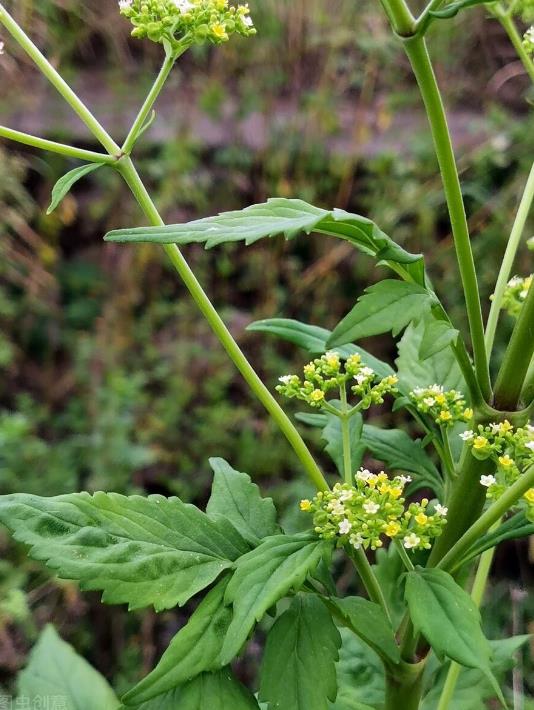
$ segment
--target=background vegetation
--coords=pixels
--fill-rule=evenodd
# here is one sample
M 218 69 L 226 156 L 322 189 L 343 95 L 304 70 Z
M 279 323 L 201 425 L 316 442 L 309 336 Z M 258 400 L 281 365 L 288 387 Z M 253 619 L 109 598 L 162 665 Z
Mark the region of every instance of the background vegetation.
M 203 504 L 211 478 L 207 456 L 222 456 L 261 482 L 287 511 L 286 525 L 295 525 L 292 505 L 305 488 L 296 459 L 236 373 L 156 247 L 125 248 L 101 242 L 106 229 L 138 223 L 140 216 L 117 176 L 103 172 L 82 182 L 51 217 L 44 217 L 52 185 L 70 166 L 58 157 L 40 155 L 4 144 L 0 151 L 0 490 L 52 495 L 80 489 L 157 492 Z M 371 217 L 411 251 L 425 250 L 431 274 L 452 315 L 458 315 L 457 275 L 441 187 L 417 93 L 400 50 L 389 36 L 376 0 L 264 0 L 250 3 L 259 33 L 256 40 L 188 53 L 161 102 L 158 120 L 143 142 L 142 165 L 167 221 L 181 221 L 261 201 L 273 195 L 300 197 L 325 207 L 339 206 Z M 488 303 L 516 203 L 534 153 L 528 84 L 500 27 L 480 10 L 471 12 L 468 34 L 453 22 L 436 24 L 432 44 L 452 119 L 480 279 Z M 288 244 L 276 239 L 247 250 L 238 245 L 211 253 L 189 247 L 188 256 L 237 338 L 272 388 L 278 376 L 302 364 L 302 355 L 290 347 L 244 330 L 253 319 L 283 315 L 331 328 L 376 277 L 369 261 L 314 235 Z M 123 691 L 135 680 L 139 662 L 146 673 L 183 620 L 181 613 L 134 613 L 99 606 L 97 595 L 80 595 L 75 586 L 52 579 L 2 534 L 0 573 L 0 680 L 8 691 L 42 624 L 49 620 Z M 114 0 L 21 0 L 11 5 L 17 17 L 95 106 L 106 124 L 120 137 L 160 61 L 158 48 L 129 41 L 128 23 L 120 18 Z M 22 57 L 6 39 L 6 53 L 0 58 L 1 122 L 55 139 L 75 136 L 81 145 L 92 147 L 78 125 L 71 122 Z M 498 556 L 488 603 L 489 637 L 525 632 L 534 604 L 524 592 L 534 587 L 527 542 L 504 545 Z M 251 649 L 240 670 L 245 678 L 254 675 L 260 649 Z M 526 658 L 519 665 L 519 680 L 534 688 L 534 674 Z M 374 346 L 391 361 L 391 342 L 376 338 Z M 522 274 L 532 272 L 532 259 L 525 250 L 519 257 Z M 512 604 L 514 628 L 502 628 Z

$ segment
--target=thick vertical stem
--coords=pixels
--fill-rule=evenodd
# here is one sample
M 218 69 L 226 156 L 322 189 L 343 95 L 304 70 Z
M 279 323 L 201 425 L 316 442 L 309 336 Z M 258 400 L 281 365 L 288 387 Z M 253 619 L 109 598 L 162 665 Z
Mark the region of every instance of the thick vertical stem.
M 397 669 L 390 671 L 386 669 L 386 691 L 385 710 L 418 710 L 420 706 L 423 688 L 423 678 L 424 662 L 417 664 L 402 664 L 400 668 L 400 673 Z
M 470 328 L 476 374 L 483 395 L 488 402 L 492 394 L 484 338 L 484 328 L 477 279 L 467 221 L 454 153 L 444 108 L 436 79 L 424 39 L 420 35 L 404 40 L 404 47 L 410 61 L 422 95 L 431 129 L 444 187 L 465 298 Z

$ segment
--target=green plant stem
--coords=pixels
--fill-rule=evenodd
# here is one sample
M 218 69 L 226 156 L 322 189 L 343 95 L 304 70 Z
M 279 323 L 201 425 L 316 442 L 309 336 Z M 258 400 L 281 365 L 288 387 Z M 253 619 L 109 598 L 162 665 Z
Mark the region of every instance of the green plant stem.
M 348 485 L 352 485 L 352 462 L 351 449 L 350 426 L 350 420 L 348 414 L 348 408 L 346 386 L 344 382 L 340 388 L 341 408 L 341 415 L 340 419 L 342 434 L 343 462 L 344 462 L 344 480 Z
M 464 552 L 480 537 L 502 518 L 505 513 L 511 509 L 530 487 L 534 487 L 534 466 L 531 466 L 511 487 L 507 489 L 503 495 L 488 508 L 462 536 L 443 557 L 436 566 L 441 569 L 448 570 L 454 567 L 455 563 L 460 560 Z
M 177 246 L 172 244 L 163 247 L 172 264 L 182 279 L 197 305 L 233 362 L 251 389 L 278 425 L 293 448 L 315 486 L 320 490 L 328 490 L 328 485 L 321 471 L 299 433 L 287 415 L 258 376 L 239 347 L 199 283 Z M 118 169 L 130 188 L 139 205 L 151 224 L 162 227 L 164 223 L 137 172 L 131 158 L 123 158 L 120 163 Z
M 403 545 L 401 541 L 395 538 L 394 543 L 403 563 L 407 570 L 408 571 L 414 571 L 415 568 Z
M 417 664 L 403 663 L 393 669 L 386 669 L 386 687 L 385 710 L 419 710 L 423 688 L 423 681 L 424 661 Z
M 160 71 L 148 95 L 126 138 L 122 148 L 124 154 L 129 155 L 133 149 L 137 139 L 141 132 L 154 105 L 166 82 L 179 55 L 178 56 L 168 53 L 167 54 Z
M 478 609 L 481 605 L 495 553 L 495 548 L 492 548 L 482 553 L 473 584 L 471 593 L 471 597 Z M 454 693 L 461 670 L 461 666 L 452 660 L 449 669 L 440 698 L 437 710 L 448 710 L 453 697 Z M 497 524 L 491 529 L 496 529 L 501 524 L 500 519 Z
M 406 37 L 412 36 L 415 30 L 416 22 L 405 0 L 382 0 L 382 4 L 387 15 L 394 30 L 399 36 Z
M 525 378 L 525 383 L 521 395 L 521 399 L 528 405 L 534 403 L 534 357 L 533 357 L 529 366 L 527 374 Z
M 495 385 L 495 407 L 504 410 L 515 410 L 520 403 L 521 393 L 525 385 L 528 371 L 534 352 L 534 288 L 531 288 L 522 307 L 507 348 Z
M 534 82 L 534 62 L 523 45 L 521 36 L 518 31 L 514 20 L 511 14 L 504 9 L 499 3 L 491 10 L 506 32 L 516 51 L 530 79 Z
M 346 549 L 349 556 L 353 561 L 357 571 L 367 592 L 370 599 L 381 607 L 389 622 L 392 623 L 392 621 L 386 599 L 365 552 L 362 548 L 356 549 L 349 545 Z
M 165 251 L 228 354 L 251 388 L 281 429 L 298 456 L 313 483 L 320 490 L 328 490 L 328 485 L 321 471 L 299 433 L 289 418 L 257 375 L 233 338 L 194 275 L 178 248 L 172 244 L 164 247 Z M 52 84 L 109 153 L 111 158 L 117 157 L 116 167 L 126 181 L 147 217 L 154 226 L 161 226 L 163 222 L 156 208 L 129 157 L 123 156 L 120 148 L 93 115 L 0 3 L 0 21 L 30 57 L 43 74 Z
M 120 154 L 120 149 L 107 132 L 77 95 L 54 68 L 42 53 L 4 7 L 0 3 L 0 22 L 37 66 L 41 72 L 51 83 L 108 152 L 111 156 Z
M 493 347 L 498 319 L 501 311 L 504 293 L 510 276 L 515 258 L 532 204 L 534 200 L 534 163 L 533 163 L 518 209 L 497 280 L 485 334 L 486 352 L 489 359 Z
M 116 158 L 107 154 L 87 150 L 48 140 L 2 126 L 0 126 L 0 138 L 3 138 L 46 151 L 56 153 L 68 157 L 96 163 L 105 163 L 112 164 L 116 163 Z
M 482 394 L 488 402 L 491 397 L 491 386 L 484 339 L 484 330 L 478 285 L 465 210 L 455 158 L 443 103 L 426 45 L 423 37 L 416 36 L 405 40 L 403 44 L 418 83 L 425 106 L 432 133 L 443 182 L 466 303 L 473 349 L 475 369 Z
M 431 0 L 417 19 L 415 25 L 416 33 L 423 34 L 426 30 L 428 26 L 432 19 L 431 12 L 436 11 L 444 4 L 445 0 Z

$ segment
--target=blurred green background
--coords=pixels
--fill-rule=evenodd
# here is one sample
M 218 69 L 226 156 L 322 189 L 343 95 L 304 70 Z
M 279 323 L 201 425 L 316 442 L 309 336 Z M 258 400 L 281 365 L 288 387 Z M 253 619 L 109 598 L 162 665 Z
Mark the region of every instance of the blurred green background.
M 261 483 L 287 513 L 305 486 L 297 460 L 233 368 L 158 248 L 103 244 L 102 235 L 111 228 L 139 224 L 142 216 L 116 174 L 102 171 L 78 184 L 54 215 L 44 216 L 54 182 L 76 163 L 3 142 L 0 153 L 0 492 L 26 491 L 48 496 L 82 489 L 175 494 L 203 506 L 212 480 L 207 457 L 220 455 Z M 397 42 L 390 35 L 376 0 L 251 0 L 258 37 L 187 53 L 158 104 L 158 118 L 135 153 L 139 166 L 167 222 L 183 221 L 279 196 L 299 197 L 325 207 L 339 207 L 367 215 L 411 251 L 425 251 L 432 279 L 455 319 L 463 327 L 462 301 L 441 185 L 416 87 Z M 450 113 L 485 308 L 488 304 L 519 196 L 534 153 L 531 101 L 534 95 L 500 26 L 479 8 L 430 30 L 432 53 Z M 363 289 L 381 276 L 378 268 L 346 246 L 315 235 L 291 241 L 271 240 L 248 249 L 240 245 L 209 252 L 191 246 L 185 253 L 231 330 L 271 388 L 279 375 L 302 366 L 305 356 L 291 347 L 244 330 L 255 319 L 284 315 L 330 328 L 347 312 Z M 9 691 L 41 624 L 49 620 L 122 690 L 150 668 L 185 617 L 183 613 L 136 613 L 100 606 L 97 595 L 81 595 L 73 585 L 53 580 L 2 533 L 0 573 L 0 680 Z M 160 47 L 130 40 L 128 23 L 119 16 L 115 0 L 21 0 L 6 4 L 119 140 L 125 134 L 160 62 Z M 0 60 L 0 123 L 93 149 L 91 139 L 5 35 L 6 49 Z M 486 618 L 491 637 L 524 632 L 534 604 L 518 591 L 534 587 L 527 542 L 508 545 L 498 554 Z M 261 650 L 251 645 L 240 672 L 252 679 Z M 377 338 L 369 346 L 391 361 L 395 350 L 390 339 Z M 517 273 L 531 273 L 533 259 L 524 248 L 518 258 Z M 503 320 L 498 347 L 505 345 L 513 324 Z M 326 466 L 317 433 L 304 432 Z M 524 682 L 532 684 L 534 673 L 524 664 Z M 391 419 L 384 409 L 374 415 L 386 423 Z

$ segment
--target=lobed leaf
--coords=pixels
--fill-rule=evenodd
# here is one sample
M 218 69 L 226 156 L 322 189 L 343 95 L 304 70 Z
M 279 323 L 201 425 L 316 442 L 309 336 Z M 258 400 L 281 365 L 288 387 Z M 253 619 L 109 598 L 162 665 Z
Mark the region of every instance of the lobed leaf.
M 214 671 L 222 668 L 219 658 L 225 635 L 232 618 L 231 608 L 224 605 L 224 596 L 230 577 L 226 577 L 213 587 L 197 608 L 185 626 L 176 634 L 154 670 L 123 696 L 122 703 L 126 706 L 136 706 L 169 691 L 206 671 Z
M 431 306 L 435 303 L 435 296 L 422 286 L 413 283 L 390 279 L 386 279 L 366 289 L 364 295 L 360 297 L 353 308 L 335 328 L 328 342 L 328 346 L 334 348 L 367 337 L 384 333 L 391 332 L 395 336 L 399 333 L 414 320 L 419 320 L 424 313 L 429 311 Z
M 63 578 L 78 580 L 83 590 L 103 590 L 103 601 L 110 603 L 128 603 L 131 610 L 153 604 L 157 611 L 183 604 L 194 595 L 209 585 L 242 554 L 250 548 L 229 522 L 222 520 L 214 521 L 194 506 L 185 504 L 177 498 L 126 496 L 99 492 L 93 495 L 82 493 L 45 498 L 24 494 L 17 494 L 0 497 L 0 521 L 12 531 L 16 539 L 31 546 L 30 554 L 33 558 L 44 561 Z
M 236 679 L 228 667 L 218 672 L 201 674 L 183 685 L 153 699 L 147 701 L 138 706 L 138 710 L 259 710 L 258 704 L 252 693 Z
M 272 499 L 262 499 L 258 486 L 252 482 L 248 474 L 235 471 L 223 458 L 211 458 L 210 463 L 215 475 L 211 496 L 208 502 L 206 510 L 208 516 L 214 520 L 225 518 L 233 524 L 243 538 L 252 546 L 257 546 L 263 538 L 276 534 L 279 530 L 276 520 L 277 513 Z
M 294 710 L 328 710 L 328 700 L 334 701 L 337 693 L 336 664 L 339 657 L 338 651 L 341 645 L 341 637 L 328 610 L 316 595 L 296 596 L 287 611 L 278 618 L 268 634 L 261 670 L 259 700 L 267 703 L 268 710 L 283 708 Z
M 30 654 L 27 666 L 19 675 L 17 682 L 18 698 L 15 702 L 17 707 L 44 707 L 43 702 L 50 702 L 50 708 L 57 700 L 65 710 L 104 710 L 118 710 L 120 704 L 114 692 L 103 676 L 99 673 L 67 643 L 60 638 L 53 626 L 49 625 L 42 631 L 36 644 Z
M 85 176 L 102 167 L 103 163 L 91 163 L 76 168 L 61 177 L 56 183 L 52 191 L 52 198 L 51 203 L 47 211 L 47 215 L 51 214 L 58 206 L 71 189 L 75 183 Z
M 398 272 L 407 274 L 410 279 L 424 286 L 425 281 L 423 256 L 408 253 L 367 218 L 338 209 L 326 210 L 315 207 L 299 199 L 271 198 L 265 203 L 254 205 L 240 211 L 233 211 L 183 224 L 178 224 L 161 227 L 149 227 L 115 230 L 105 236 L 106 241 L 123 242 L 146 242 L 182 245 L 192 243 L 204 243 L 208 249 L 224 243 L 244 241 L 248 246 L 263 238 L 283 235 L 289 240 L 301 232 L 308 234 L 315 232 L 340 238 L 350 242 L 361 251 L 394 268 Z
M 266 612 L 292 589 L 297 590 L 302 586 L 308 574 L 313 573 L 321 559 L 331 548 L 330 544 L 306 533 L 291 536 L 285 535 L 278 535 L 267 538 L 255 549 L 239 558 L 225 595 L 225 603 L 233 605 L 233 618 L 228 630 L 221 654 L 222 663 L 229 663 L 239 652 L 246 641 L 256 622 L 260 620 Z

